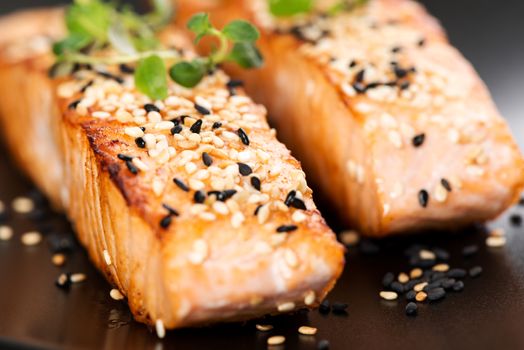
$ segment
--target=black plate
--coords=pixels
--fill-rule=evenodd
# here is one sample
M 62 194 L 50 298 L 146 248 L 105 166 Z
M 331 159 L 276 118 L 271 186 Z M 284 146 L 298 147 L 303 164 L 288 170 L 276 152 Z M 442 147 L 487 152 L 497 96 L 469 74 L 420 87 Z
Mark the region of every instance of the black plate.
M 275 324 L 275 330 L 269 334 L 284 334 L 287 338 L 285 349 L 315 349 L 319 340 L 328 339 L 332 349 L 390 349 L 394 348 L 453 349 L 524 349 L 524 238 L 521 228 L 509 225 L 507 214 L 491 226 L 506 227 L 509 243 L 500 249 L 486 248 L 484 228 L 472 228 L 460 234 L 442 233 L 381 241 L 379 254 L 366 255 L 356 249 L 349 249 L 347 269 L 328 299 L 348 303 L 347 314 L 324 316 L 315 311 L 263 320 Z M 255 331 L 254 322 L 169 332 L 162 342 L 147 327 L 133 321 L 126 304 L 109 299 L 110 287 L 89 262 L 81 247 L 74 250 L 64 268 L 57 268 L 50 263 L 51 255 L 46 243 L 34 247 L 25 247 L 20 242 L 21 233 L 37 228 L 46 233 L 46 240 L 53 234 L 71 236 L 71 228 L 65 219 L 57 214 L 51 214 L 40 221 L 12 214 L 7 223 L 15 229 L 15 237 L 9 242 L 0 242 L 0 348 L 132 349 L 266 349 L 267 334 Z M 524 20 L 524 2 L 517 0 L 504 2 L 484 0 L 441 0 L 427 2 L 431 12 L 442 20 L 453 42 L 474 64 L 491 89 L 502 112 L 507 118 L 520 142 L 524 145 L 524 119 L 519 115 L 524 109 Z M 464 292 L 450 293 L 442 303 L 420 305 L 418 317 L 411 318 L 404 315 L 405 301 L 383 302 L 378 298 L 383 274 L 388 271 L 400 272 L 410 269 L 402 250 L 414 243 L 422 243 L 447 249 L 451 252 L 451 265 L 458 267 L 482 266 L 485 272 L 476 279 L 466 278 Z M 9 161 L 5 149 L 0 148 L 0 199 L 7 203 L 17 195 L 26 194 L 32 187 Z M 61 271 L 85 272 L 89 279 L 66 292 L 55 287 L 54 282 Z M 20 1 L 0 4 L 0 11 L 6 11 L 34 3 L 40 5 L 54 1 Z M 298 336 L 296 328 L 306 324 L 318 327 L 319 331 L 315 337 Z M 465 244 L 479 244 L 479 254 L 465 260 L 460 253 Z M 511 208 L 510 213 L 524 213 L 522 208 Z M 331 211 L 328 206 L 322 206 L 324 214 Z

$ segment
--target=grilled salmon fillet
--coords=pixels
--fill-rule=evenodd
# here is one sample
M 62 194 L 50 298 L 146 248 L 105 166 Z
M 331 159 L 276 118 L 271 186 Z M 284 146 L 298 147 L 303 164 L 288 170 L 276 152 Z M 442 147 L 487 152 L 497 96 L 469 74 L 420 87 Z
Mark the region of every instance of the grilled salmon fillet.
M 265 108 L 256 104 L 222 72 L 218 70 L 190 90 L 171 83 L 166 100 L 153 101 L 136 91 L 129 67 L 80 67 L 72 76 L 52 80 L 48 74 L 54 59 L 49 49 L 52 41 L 64 35 L 62 9 L 44 9 L 14 14 L 0 20 L 0 113 L 5 139 L 17 162 L 56 205 L 67 213 L 91 259 L 113 285 L 126 296 L 131 310 L 138 321 L 173 328 L 230 320 L 239 320 L 317 305 L 333 286 L 344 265 L 344 250 L 317 210 L 299 163 L 275 137 L 275 132 L 267 125 Z M 161 37 L 167 46 L 182 49 L 189 58 L 193 55 L 189 42 L 177 31 L 170 27 Z
M 247 91 L 258 101 L 267 106 L 271 120 L 281 138 L 302 163 L 313 182 L 337 207 L 340 218 L 366 235 L 379 237 L 392 234 L 433 229 L 450 229 L 494 218 L 517 199 L 523 187 L 523 159 L 505 122 L 499 114 L 486 88 L 469 63 L 451 46 L 437 21 L 427 13 L 421 5 L 409 0 L 370 0 L 366 5 L 334 15 L 323 14 L 334 1 L 318 1 L 315 13 L 288 19 L 275 18 L 269 13 L 267 0 L 178 0 L 180 26 L 196 11 L 208 11 L 218 27 L 239 16 L 253 21 L 262 31 L 261 50 L 265 58 L 265 67 L 257 71 L 240 71 L 232 67 L 226 67 L 230 74 L 245 81 Z

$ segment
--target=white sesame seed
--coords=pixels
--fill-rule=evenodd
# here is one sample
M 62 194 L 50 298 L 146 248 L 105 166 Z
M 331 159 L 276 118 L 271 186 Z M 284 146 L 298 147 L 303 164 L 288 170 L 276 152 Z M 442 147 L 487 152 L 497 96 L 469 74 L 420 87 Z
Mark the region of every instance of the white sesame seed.
M 173 128 L 174 127 L 174 123 L 170 121 L 162 121 L 155 124 L 155 129 L 158 130 L 169 130 Z
M 423 283 L 416 284 L 413 289 L 414 289 L 415 292 L 419 292 L 423 290 L 428 284 L 428 282 L 421 282 Z
M 66 256 L 63 254 L 59 253 L 52 255 L 52 263 L 56 266 L 62 266 L 64 265 L 66 261 Z
M 300 328 L 299 326 L 298 332 L 303 335 L 315 335 L 317 332 L 317 328 L 306 326 L 301 326 Z
M 112 263 L 111 257 L 108 251 L 109 250 L 103 250 L 103 257 L 106 264 L 106 265 L 110 266 Z
M 162 339 L 164 338 L 166 333 L 164 325 L 162 320 L 161 319 L 157 319 L 155 323 L 155 328 L 158 338 Z
M 185 171 L 190 175 L 196 172 L 197 170 L 197 166 L 192 162 L 187 162 L 185 166 Z
M 155 111 L 150 111 L 152 112 L 147 113 L 147 118 L 150 123 L 157 123 L 161 121 L 162 121 L 162 117 L 160 113 Z
M 3 225 L 1 226 L 0 227 L 0 241 L 7 241 L 11 239 L 13 235 L 13 231 L 11 227 Z
M 256 329 L 260 331 L 265 332 L 269 331 L 273 329 L 273 327 L 272 325 L 268 325 L 256 324 Z
M 138 127 L 126 127 L 124 130 L 125 134 L 132 137 L 136 138 L 144 136 L 144 133 L 142 129 Z
M 507 241 L 505 236 L 490 236 L 486 238 L 486 244 L 488 247 L 492 247 L 496 248 L 501 247 L 505 245 Z
M 290 267 L 294 268 L 298 266 L 298 259 L 296 253 L 292 250 L 288 248 L 289 249 L 285 249 L 284 253 L 284 257 L 286 262 Z
M 149 166 L 142 161 L 142 160 L 137 157 L 136 157 L 132 159 L 132 162 L 139 170 L 144 171 L 144 172 L 149 170 Z
M 266 204 L 259 208 L 257 215 L 259 224 L 263 224 L 267 221 L 269 217 L 270 211 L 269 205 Z
M 421 277 L 423 273 L 422 269 L 418 268 L 415 268 L 410 271 L 410 277 L 411 279 L 415 279 Z
M 302 211 L 296 210 L 292 215 L 292 221 L 296 223 L 300 223 L 306 220 L 307 219 L 307 215 L 305 215 Z
M 23 244 L 27 246 L 31 246 L 36 245 L 40 243 L 42 239 L 42 237 L 40 233 L 35 231 L 25 233 L 21 236 L 21 240 Z
M 231 219 L 231 223 L 234 229 L 235 228 L 239 228 L 245 220 L 245 216 L 240 212 L 239 211 L 234 213 Z
M 277 306 L 277 310 L 280 312 L 287 312 L 291 311 L 295 309 L 295 303 L 291 302 L 288 302 L 281 304 Z
M 401 283 L 407 283 L 409 280 L 409 276 L 405 273 L 403 272 L 398 275 L 398 281 Z
M 419 254 L 420 258 L 424 260 L 433 260 L 436 258 L 435 253 L 432 252 L 424 249 L 419 252 Z
M 342 243 L 347 246 L 354 246 L 359 243 L 360 237 L 357 231 L 351 230 L 345 230 L 347 231 L 342 231 L 339 236 Z
M 111 289 L 110 293 L 110 297 L 115 300 L 122 300 L 124 299 L 124 295 L 117 289 Z
M 396 300 L 398 298 L 398 294 L 396 292 L 390 291 L 381 291 L 379 294 L 382 299 L 390 301 L 392 300 Z
M 440 263 L 442 264 L 438 264 L 432 267 L 433 271 L 444 272 L 448 271 L 450 267 L 449 266 L 448 264 Z
M 444 186 L 439 182 L 436 187 L 434 192 L 434 196 L 433 196 L 436 201 L 441 203 L 445 202 L 448 196 L 448 192 Z
M 73 283 L 79 283 L 84 281 L 88 278 L 87 277 L 85 274 L 81 273 L 75 273 L 70 276 L 70 281 Z
M 106 119 L 110 117 L 111 115 L 110 113 L 103 111 L 96 111 L 92 113 L 92 117 L 102 119 Z
M 193 264 L 197 265 L 202 264 L 207 257 L 209 252 L 209 249 L 207 244 L 204 240 L 200 239 L 196 241 L 195 241 L 193 245 L 193 248 L 191 252 L 188 256 L 189 261 Z
M 18 213 L 25 214 L 30 213 L 34 208 L 34 203 L 30 198 L 24 197 L 17 197 L 13 200 L 12 205 L 12 207 L 14 211 Z
M 267 344 L 270 346 L 280 345 L 284 343 L 285 341 L 285 337 L 283 336 L 272 336 L 267 339 Z
M 304 297 L 304 304 L 308 306 L 313 305 L 316 299 L 316 295 L 314 291 L 312 290 L 311 290 L 307 292 L 306 293 Z

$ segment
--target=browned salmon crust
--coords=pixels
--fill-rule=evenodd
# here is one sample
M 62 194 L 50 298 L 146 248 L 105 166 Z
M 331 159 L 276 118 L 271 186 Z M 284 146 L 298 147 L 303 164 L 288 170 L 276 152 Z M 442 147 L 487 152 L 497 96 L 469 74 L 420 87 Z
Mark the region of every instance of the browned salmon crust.
M 337 207 L 340 218 L 366 235 L 379 236 L 431 229 L 448 229 L 493 219 L 518 199 L 524 184 L 523 159 L 505 121 L 499 115 L 486 88 L 469 63 L 450 45 L 437 21 L 429 15 L 420 4 L 409 0 L 370 0 L 365 6 L 333 16 L 323 16 L 320 12 L 291 19 L 277 19 L 271 16 L 265 0 L 221 1 L 199 0 L 179 0 L 178 5 L 178 20 L 181 26 L 197 11 L 209 11 L 213 22 L 219 27 L 234 18 L 242 17 L 251 20 L 261 29 L 262 37 L 260 44 L 265 60 L 265 68 L 255 71 L 243 71 L 227 66 L 231 75 L 245 80 L 247 90 L 258 101 L 266 105 L 279 136 L 301 161 L 312 180 Z M 330 2 L 318 0 L 317 5 L 325 9 Z
M 333 286 L 343 268 L 345 252 L 316 209 L 299 163 L 277 139 L 265 120 L 265 108 L 255 104 L 238 88 L 234 95 L 225 87 L 229 79 L 221 70 L 207 77 L 193 90 L 172 84 L 167 100 L 152 101 L 135 90 L 133 77 L 112 66 L 101 73 L 84 66 L 68 78 L 49 79 L 48 72 L 53 60 L 49 44 L 64 33 L 62 10 L 46 9 L 13 14 L 0 20 L 0 119 L 6 142 L 18 163 L 48 196 L 56 207 L 65 210 L 93 261 L 111 283 L 127 297 L 130 308 L 138 321 L 172 328 L 243 319 L 317 305 Z M 167 44 L 184 48 L 187 55 L 193 55 L 187 40 L 171 28 L 162 35 Z

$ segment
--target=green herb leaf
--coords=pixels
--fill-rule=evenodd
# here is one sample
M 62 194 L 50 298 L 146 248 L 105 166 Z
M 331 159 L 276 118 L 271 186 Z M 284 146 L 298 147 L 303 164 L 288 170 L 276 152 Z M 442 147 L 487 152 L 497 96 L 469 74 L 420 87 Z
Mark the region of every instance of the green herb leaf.
M 227 38 L 234 42 L 253 42 L 259 39 L 260 34 L 257 28 L 250 23 L 246 21 L 242 20 L 234 20 L 225 26 L 222 30 L 222 34 Z
M 72 5 L 71 5 L 66 13 L 66 24 L 70 33 L 75 33 L 93 37 L 104 42 L 107 40 L 107 34 L 110 24 L 112 10 L 111 6 L 98 0 L 78 0 Z
M 71 52 L 78 51 L 89 45 L 92 41 L 91 37 L 87 35 L 78 33 L 72 33 L 71 35 L 64 39 L 58 42 L 54 43 L 53 50 L 54 54 L 58 56 L 62 55 L 66 52 Z
M 274 16 L 283 17 L 291 16 L 302 13 L 306 13 L 311 11 L 313 7 L 313 0 L 269 0 L 269 5 L 270 11 Z
M 155 55 L 152 55 L 140 61 L 135 72 L 135 84 L 138 90 L 153 99 L 166 99 L 168 92 L 167 71 L 163 60 L 159 57 Z
M 207 34 L 208 30 L 212 28 L 211 22 L 210 22 L 208 14 L 204 13 L 200 13 L 193 15 L 190 19 L 187 24 L 187 28 L 193 32 L 197 36 L 194 43 L 197 43 L 203 36 Z
M 171 67 L 170 71 L 170 75 L 173 80 L 180 85 L 187 88 L 191 88 L 197 85 L 201 81 L 204 76 L 206 72 L 206 68 L 205 64 L 201 61 L 197 60 L 190 61 L 192 62 L 184 61 L 180 62 Z
M 247 43 L 241 42 L 235 44 L 230 54 L 229 58 L 243 68 L 257 68 L 263 65 L 263 58 L 260 52 L 253 43 Z
M 153 0 L 152 3 L 153 11 L 144 17 L 145 19 L 150 26 L 154 28 L 161 28 L 166 25 L 170 23 L 172 16 L 173 18 L 174 10 L 172 1 L 168 0 Z

